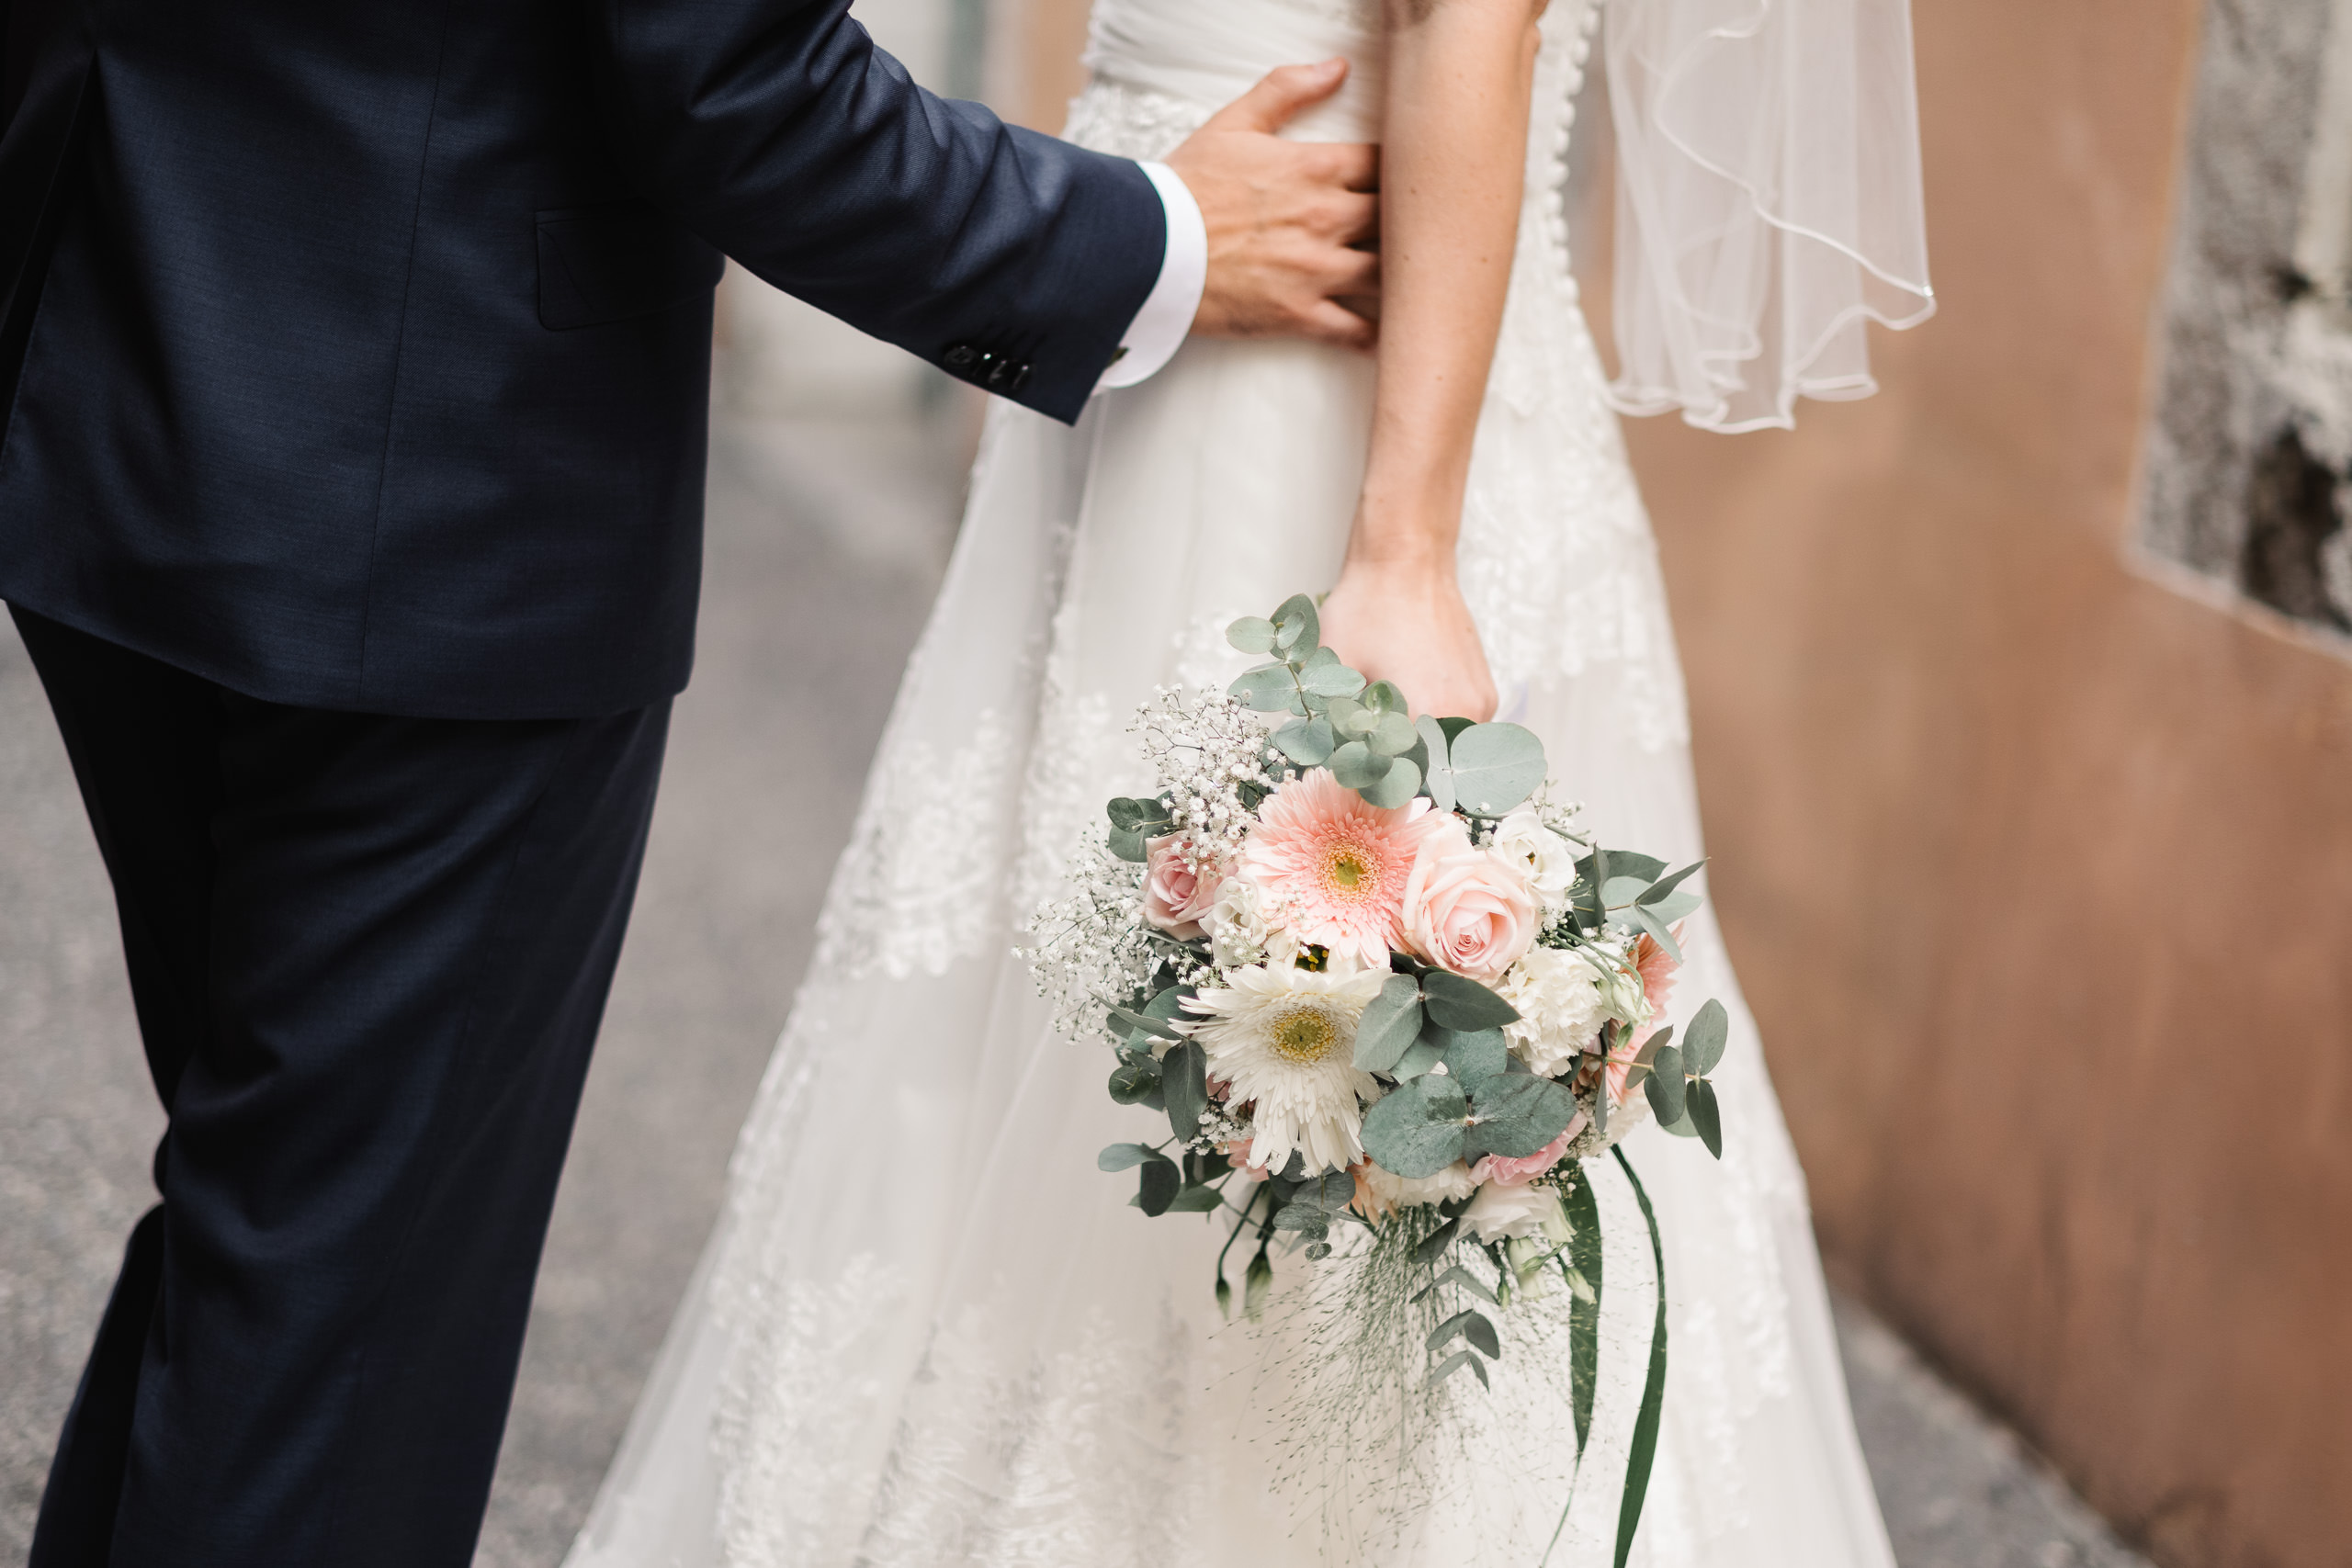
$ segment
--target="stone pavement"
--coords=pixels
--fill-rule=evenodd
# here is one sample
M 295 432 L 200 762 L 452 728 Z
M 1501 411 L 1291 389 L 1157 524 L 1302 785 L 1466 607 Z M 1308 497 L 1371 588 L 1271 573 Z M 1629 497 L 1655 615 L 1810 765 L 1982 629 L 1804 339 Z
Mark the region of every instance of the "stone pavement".
M 711 535 L 698 674 L 681 704 L 643 886 L 548 1247 L 519 1387 L 477 1568 L 552 1568 L 588 1505 L 716 1208 L 730 1142 L 808 953 L 810 928 L 908 649 L 944 559 L 960 489 L 963 408 L 950 402 L 931 423 L 719 421 L 711 462 Z M 143 1077 L 104 877 L 37 684 L 12 630 L 0 629 L 0 1564 L 21 1562 L 51 1443 L 130 1224 L 150 1200 L 145 1162 L 162 1122 Z M 1860 1426 L 1904 1568 L 2129 1568 L 2139 1562 L 2010 1436 L 1984 1419 L 1858 1305 L 1840 1303 L 1840 1326 Z

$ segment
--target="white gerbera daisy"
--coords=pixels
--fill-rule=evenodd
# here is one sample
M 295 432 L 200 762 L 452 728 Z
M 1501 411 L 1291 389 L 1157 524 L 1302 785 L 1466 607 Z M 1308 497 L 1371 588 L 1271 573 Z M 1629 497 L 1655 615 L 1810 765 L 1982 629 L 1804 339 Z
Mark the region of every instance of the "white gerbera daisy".
M 1353 1037 L 1363 1008 L 1380 991 L 1386 973 L 1336 962 L 1330 973 L 1264 964 L 1231 971 L 1227 987 L 1204 988 L 1183 1005 L 1198 1016 L 1184 1025 L 1206 1054 L 1210 1074 L 1230 1083 L 1229 1103 L 1255 1102 L 1250 1164 L 1279 1171 L 1294 1151 L 1304 1154 L 1307 1172 L 1344 1169 L 1361 1157 L 1361 1100 L 1376 1092 L 1375 1080 L 1352 1064 Z

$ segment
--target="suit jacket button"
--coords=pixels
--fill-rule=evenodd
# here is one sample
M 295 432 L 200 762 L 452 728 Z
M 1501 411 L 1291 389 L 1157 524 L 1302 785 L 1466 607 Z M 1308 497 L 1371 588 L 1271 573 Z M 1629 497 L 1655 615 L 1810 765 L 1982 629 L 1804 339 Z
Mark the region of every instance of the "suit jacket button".
M 1030 378 L 1033 367 L 1030 362 L 1023 361 L 1013 367 L 1012 373 L 1005 382 L 1002 389 L 1009 393 L 1019 391 Z
M 957 344 L 949 347 L 943 356 L 943 363 L 947 368 L 956 371 L 963 371 L 970 369 L 981 356 L 979 351 L 968 344 Z

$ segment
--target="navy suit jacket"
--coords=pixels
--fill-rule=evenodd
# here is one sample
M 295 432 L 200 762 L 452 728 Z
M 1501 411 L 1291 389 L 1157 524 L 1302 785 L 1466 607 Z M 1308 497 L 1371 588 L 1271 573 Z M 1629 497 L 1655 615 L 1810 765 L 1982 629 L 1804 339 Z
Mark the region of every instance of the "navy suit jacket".
M 554 718 L 632 708 L 685 684 L 698 586 L 712 288 L 725 256 L 856 326 L 1059 419 L 1073 420 L 1156 278 L 1165 243 L 1163 208 L 1137 166 L 1069 147 L 918 88 L 834 0 L 14 0 L 0 84 L 21 94 L 0 153 L 0 597 L 268 701 L 439 717 Z

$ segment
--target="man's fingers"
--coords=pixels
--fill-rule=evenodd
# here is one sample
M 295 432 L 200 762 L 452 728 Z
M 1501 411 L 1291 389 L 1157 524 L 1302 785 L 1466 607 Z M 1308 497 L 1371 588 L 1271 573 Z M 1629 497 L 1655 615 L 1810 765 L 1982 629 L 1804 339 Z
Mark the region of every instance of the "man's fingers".
M 1372 192 L 1378 189 L 1379 149 L 1376 145 L 1351 143 L 1296 143 L 1309 178 L 1320 184 L 1335 185 L 1351 191 Z
M 1337 345 L 1362 350 L 1371 350 L 1376 343 L 1376 333 L 1374 324 L 1333 300 L 1324 299 L 1317 302 L 1306 313 L 1303 321 L 1306 334 L 1316 340 Z
M 1352 244 L 1375 240 L 1378 232 L 1378 202 L 1374 196 L 1351 194 L 1333 199 L 1328 209 L 1329 234 L 1341 243 Z
M 1215 114 L 1203 129 L 1274 132 L 1297 114 L 1335 93 L 1348 75 L 1349 63 L 1343 56 L 1311 65 L 1288 65 L 1275 68 L 1243 95 Z
M 1324 291 L 1337 297 L 1377 295 L 1380 279 L 1380 258 L 1376 253 L 1343 250 Z

